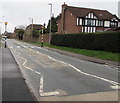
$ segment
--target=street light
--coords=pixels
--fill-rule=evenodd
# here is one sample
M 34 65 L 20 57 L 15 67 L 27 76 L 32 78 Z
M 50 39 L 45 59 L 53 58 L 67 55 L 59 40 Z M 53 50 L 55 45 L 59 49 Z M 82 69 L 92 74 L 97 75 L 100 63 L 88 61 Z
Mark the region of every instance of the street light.
M 50 46 L 51 36 L 51 30 L 52 18 L 51 20 L 52 16 L 52 4 L 50 3 L 48 4 L 51 6 L 50 13 L 50 25 L 49 38 L 49 44 Z
M 31 39 L 33 35 L 33 18 L 28 18 L 32 20 L 32 30 Z

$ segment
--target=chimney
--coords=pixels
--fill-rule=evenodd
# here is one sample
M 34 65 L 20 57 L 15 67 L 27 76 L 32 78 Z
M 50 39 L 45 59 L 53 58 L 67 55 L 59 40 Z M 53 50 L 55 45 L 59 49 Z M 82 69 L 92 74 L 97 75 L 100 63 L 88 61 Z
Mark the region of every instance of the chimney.
M 67 3 L 66 5 L 64 1 L 64 4 L 62 6 L 62 11 L 66 9 L 67 7 Z

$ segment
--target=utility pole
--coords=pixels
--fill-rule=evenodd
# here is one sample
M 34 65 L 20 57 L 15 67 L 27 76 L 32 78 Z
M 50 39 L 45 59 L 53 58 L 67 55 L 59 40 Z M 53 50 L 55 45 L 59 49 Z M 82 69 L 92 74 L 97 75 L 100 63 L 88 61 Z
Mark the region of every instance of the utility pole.
M 31 37 L 33 37 L 33 17 L 32 20 L 32 33 Z
M 51 20 L 52 16 L 52 4 L 50 3 L 48 4 L 51 6 L 50 13 L 50 25 L 49 38 L 49 44 L 50 46 L 51 37 L 51 33 L 52 29 L 51 31 L 52 27 L 51 29 L 52 23 L 52 18 Z
M 29 17 L 29 21 L 31 19 L 32 21 L 31 33 L 31 36 L 30 36 L 32 40 L 33 34 L 33 18 L 30 18 Z

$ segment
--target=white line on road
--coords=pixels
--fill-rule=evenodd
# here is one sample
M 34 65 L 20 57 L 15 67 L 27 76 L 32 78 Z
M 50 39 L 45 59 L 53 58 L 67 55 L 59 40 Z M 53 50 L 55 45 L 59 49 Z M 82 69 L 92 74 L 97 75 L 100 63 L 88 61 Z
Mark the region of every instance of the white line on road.
M 104 81 L 109 83 L 115 86 L 118 86 L 120 84 L 116 82 L 102 77 L 99 77 L 100 76 L 92 75 L 92 74 L 86 73 L 81 71 L 82 71 L 77 68 L 74 66 L 68 63 L 59 60 L 57 60 L 47 55 L 46 56 L 48 56 L 48 58 L 55 61 L 57 61 L 68 65 L 77 71 L 78 72 L 85 75 L 90 76 Z M 41 53 L 38 52 L 39 52 L 34 50 L 33 51 L 35 51 L 37 53 L 41 55 Z M 32 50 L 32 49 L 31 49 Z M 43 55 L 43 54 L 42 54 Z M 44 54 L 45 55 L 45 54 Z
M 116 89 L 120 89 L 120 86 L 116 85 L 117 86 L 110 86 L 111 88 Z
M 48 56 L 51 60 L 58 61 L 60 62 L 68 65 L 74 69 L 78 72 L 82 74 L 96 78 L 102 80 L 111 84 L 117 86 L 120 84 L 116 82 L 105 78 L 94 75 L 87 73 L 83 72 L 74 66 L 68 63 L 62 62 L 64 61 L 57 60 L 49 56 Z
M 41 93 L 43 93 L 43 75 L 41 75 L 40 82 L 39 92 L 41 96 Z
M 22 57 L 21 57 L 19 52 L 16 52 L 16 49 L 15 52 L 18 53 L 17 56 L 25 61 L 23 63 L 22 65 L 29 70 L 35 72 L 35 73 L 40 75 L 41 73 L 30 68 L 30 67 L 24 65 L 27 63 L 27 59 L 26 59 Z
M 40 94 L 40 96 L 55 96 L 61 94 L 57 91 L 53 91 L 55 92 L 45 92 Z
M 44 84 L 43 86 L 44 82 L 43 75 L 41 75 L 40 81 L 39 94 L 41 96 L 51 96 L 58 95 L 61 94 L 57 91 L 49 92 L 44 92 Z

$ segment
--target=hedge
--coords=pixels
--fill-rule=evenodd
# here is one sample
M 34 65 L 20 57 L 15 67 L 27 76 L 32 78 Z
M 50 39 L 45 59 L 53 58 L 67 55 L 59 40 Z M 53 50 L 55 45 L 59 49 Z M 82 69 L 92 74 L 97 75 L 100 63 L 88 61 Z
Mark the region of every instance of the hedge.
M 98 50 L 102 51 L 115 52 L 117 53 L 120 52 L 120 48 L 119 44 L 120 40 L 120 32 L 104 32 L 102 33 L 89 33 L 85 34 L 87 33 L 82 34 L 84 33 L 80 34 L 57 34 L 53 35 L 51 40 L 51 44 L 58 46 L 64 46 L 74 48 L 86 49 L 93 50 Z

